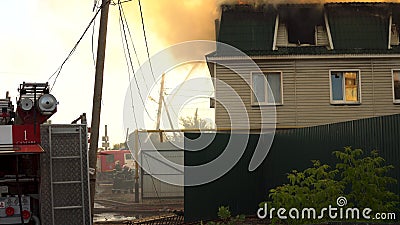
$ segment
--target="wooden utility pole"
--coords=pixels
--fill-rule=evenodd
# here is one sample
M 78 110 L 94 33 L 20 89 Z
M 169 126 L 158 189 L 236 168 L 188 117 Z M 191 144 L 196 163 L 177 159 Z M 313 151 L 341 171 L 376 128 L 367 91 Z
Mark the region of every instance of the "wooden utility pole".
M 97 161 L 97 154 L 99 134 L 100 117 L 101 109 L 102 92 L 103 86 L 103 77 L 105 57 L 107 30 L 108 16 L 110 0 L 102 0 L 102 5 L 100 22 L 99 31 L 98 44 L 96 65 L 95 78 L 92 113 L 91 130 L 90 144 L 89 155 L 89 167 L 95 169 Z M 90 175 L 90 196 L 91 202 L 92 222 L 93 220 L 94 202 L 96 182 L 96 172 L 94 169 L 94 173 Z
M 157 117 L 156 126 L 156 130 L 160 130 L 160 123 L 161 118 L 163 97 L 164 87 L 165 77 L 165 73 L 162 74 L 161 83 L 160 92 L 158 106 Z M 160 134 L 160 142 L 163 142 L 162 132 L 160 131 L 159 136 Z
M 173 122 L 172 121 L 168 108 L 164 99 L 164 96 L 162 99 L 163 105 L 164 103 L 165 110 L 167 114 L 168 119 L 172 130 L 174 130 Z M 175 132 L 173 132 L 174 138 L 175 136 Z
M 134 146 L 135 164 L 135 175 L 134 179 L 135 197 L 135 203 L 139 203 L 139 166 L 138 161 L 139 161 L 138 157 L 139 157 L 138 151 L 139 153 L 139 131 L 136 129 L 134 133 L 134 138 L 135 136 L 134 142 Z
M 108 132 L 107 129 L 108 131 L 108 127 L 109 126 L 105 125 L 105 136 L 102 137 L 102 142 L 103 140 L 102 147 L 104 147 L 105 150 L 109 150 L 110 149 L 109 142 Z
M 160 122 L 161 118 L 162 110 L 162 105 L 164 105 L 166 113 L 167 113 L 168 119 L 172 130 L 174 130 L 173 122 L 172 121 L 168 108 L 164 99 L 164 91 L 165 77 L 165 73 L 162 74 L 161 83 L 159 100 L 158 105 L 159 103 L 158 109 L 156 126 L 156 130 L 160 130 Z M 162 132 L 160 131 L 160 142 L 162 142 L 163 141 Z M 173 133 L 174 135 L 175 137 L 175 133 Z
M 157 116 L 156 126 L 156 130 L 159 130 L 160 128 L 161 113 L 162 107 L 163 96 L 164 88 L 165 79 L 165 75 L 163 72 L 161 79 L 161 84 L 159 96 Z
M 200 125 L 198 119 L 198 109 L 197 107 L 194 115 L 194 124 L 195 128 L 199 128 L 200 130 Z

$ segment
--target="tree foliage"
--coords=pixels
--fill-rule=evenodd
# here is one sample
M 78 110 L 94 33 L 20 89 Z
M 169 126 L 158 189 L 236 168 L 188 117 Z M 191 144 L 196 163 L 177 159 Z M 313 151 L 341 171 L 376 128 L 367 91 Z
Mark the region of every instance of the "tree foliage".
M 365 157 L 361 149 L 353 149 L 350 147 L 346 147 L 341 151 L 334 151 L 333 153 L 339 161 L 335 166 L 331 167 L 316 160 L 312 161 L 313 166 L 301 172 L 294 170 L 287 175 L 288 183 L 270 190 L 268 206 L 287 209 L 294 208 L 301 209 L 311 207 L 315 208 L 317 212 L 330 205 L 336 205 L 337 198 L 341 196 L 345 196 L 348 203 L 347 207 L 370 208 L 375 212 L 399 212 L 399 196 L 388 190 L 388 185 L 398 182 L 394 178 L 387 176 L 388 172 L 395 168 L 391 165 L 384 165 L 385 160 L 379 156 L 377 151 L 372 151 L 370 155 Z M 288 220 L 287 223 L 300 224 L 310 222 L 306 220 Z M 272 222 L 279 221 L 275 216 Z M 260 206 L 264 205 L 263 202 Z
M 335 151 L 334 155 L 342 161 L 335 166 L 341 171 L 341 183 L 346 186 L 346 189 L 352 190 L 347 193 L 347 200 L 356 207 L 363 208 L 369 207 L 375 211 L 384 212 L 392 211 L 396 209 L 396 201 L 399 199 L 397 195 L 387 189 L 388 185 L 397 183 L 396 179 L 385 175 L 395 167 L 391 165 L 384 165 L 385 160 L 379 156 L 377 151 L 375 150 L 371 152 L 370 156 L 362 158 L 364 152 L 360 149 L 353 150 L 349 147 L 345 147 L 344 151 Z
M 272 200 L 272 206 L 278 208 L 283 205 L 288 208 L 299 208 L 314 207 L 319 210 L 321 208 L 325 207 L 324 203 L 336 202 L 336 198 L 342 194 L 345 186 L 340 182 L 334 179 L 339 172 L 337 169 L 333 170 L 326 164 L 322 165 L 318 160 L 313 161 L 313 167 L 308 168 L 301 172 L 295 170 L 288 174 L 289 183 L 270 190 L 269 196 Z
M 180 124 L 186 129 L 212 129 L 212 126 L 209 121 L 206 120 L 201 118 L 188 116 L 186 117 L 182 117 L 178 120 L 180 120 Z
M 119 144 L 114 144 L 112 150 L 115 150 L 128 149 L 126 145 L 126 143 L 117 143 Z
M 206 224 L 209 225 L 240 225 L 244 224 L 245 218 L 245 216 L 243 215 L 238 215 L 234 217 L 231 214 L 230 210 L 228 206 L 222 206 L 218 208 L 218 212 L 217 214 L 220 221 L 216 222 L 210 222 Z

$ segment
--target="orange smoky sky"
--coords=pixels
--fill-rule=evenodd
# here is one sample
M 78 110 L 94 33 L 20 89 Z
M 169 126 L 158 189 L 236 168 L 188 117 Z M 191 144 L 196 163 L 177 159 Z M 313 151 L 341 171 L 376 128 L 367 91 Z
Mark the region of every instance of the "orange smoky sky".
M 400 2 L 400 0 L 357 0 L 353 1 L 333 0 L 187 0 L 183 1 L 159 0 L 147 0 L 141 2 L 146 26 L 149 30 L 149 35 L 157 35 L 157 41 L 161 41 L 165 45 L 171 45 L 185 41 L 196 40 L 215 40 L 215 26 L 214 21 L 220 17 L 220 6 L 226 4 L 248 4 L 259 5 L 264 4 L 297 3 L 319 3 L 350 2 Z M 126 5 L 127 9 L 134 11 L 138 10 L 136 1 L 134 4 L 130 3 Z M 140 16 L 136 13 L 135 17 Z
M 292 4 L 299 3 L 314 3 L 318 4 L 318 3 L 322 4 L 327 3 L 340 3 L 361 2 L 359 3 L 366 2 L 375 2 L 373 3 L 385 2 L 390 3 L 388 2 L 399 3 L 400 1 L 400 0 L 352 0 L 348 1 L 344 0 L 222 0 L 218 2 L 221 4 L 252 4 L 256 5 L 267 4 L 284 4 L 288 3 Z
M 194 0 L 182 1 L 160 0 L 147 0 L 145 1 L 141 1 L 142 5 L 143 14 L 148 35 L 152 36 L 156 35 L 158 40 L 162 42 L 166 45 L 170 45 L 192 40 L 215 40 L 215 27 L 214 22 L 219 16 L 219 1 L 215 0 Z M 138 9 L 137 3 L 133 4 L 129 3 L 125 5 L 125 11 L 132 12 L 131 15 L 137 18 L 141 16 L 137 13 L 135 13 Z M 138 20 L 131 17 L 127 19 Z

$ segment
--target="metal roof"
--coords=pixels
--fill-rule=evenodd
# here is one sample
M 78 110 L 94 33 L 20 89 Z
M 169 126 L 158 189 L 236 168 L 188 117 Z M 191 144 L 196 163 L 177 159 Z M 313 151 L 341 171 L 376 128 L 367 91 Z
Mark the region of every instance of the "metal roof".
M 222 11 L 220 29 L 218 41 L 231 45 L 250 55 L 272 55 L 333 54 L 398 54 L 400 50 L 397 46 L 392 49 L 388 49 L 389 21 L 389 16 L 392 12 L 394 22 L 400 22 L 395 20 L 400 17 L 400 11 L 397 10 L 400 4 L 386 3 L 357 3 L 332 3 L 324 4 L 322 9 L 327 13 L 334 49 L 329 51 L 326 47 L 316 46 L 287 47 L 285 48 L 280 47 L 276 52 L 272 50 L 275 28 L 275 20 L 279 10 L 284 10 L 288 7 L 301 7 L 305 4 L 285 4 L 272 6 L 266 5 L 256 7 L 248 5 L 232 6 L 225 6 Z M 223 52 L 218 52 L 217 48 L 217 52 L 211 55 L 217 56 L 228 55 L 231 53 Z M 395 4 L 396 8 L 392 8 Z
M 253 50 L 243 51 L 246 55 L 251 56 L 263 56 L 267 55 L 274 56 L 299 56 L 304 55 L 302 56 L 311 55 L 326 55 L 326 56 L 330 55 L 334 56 L 335 55 L 375 55 L 373 56 L 380 55 L 400 55 L 400 46 L 393 46 L 392 49 L 339 49 L 329 50 L 325 47 L 319 46 L 310 46 L 308 47 L 281 47 L 276 50 Z M 232 57 L 239 56 L 236 52 L 229 52 L 215 51 L 215 52 L 208 54 L 206 58 L 219 57 L 223 57 L 227 56 L 229 57 L 234 56 Z
M 246 10 L 246 7 L 241 7 L 236 10 L 230 10 L 224 11 L 221 17 L 221 23 L 218 41 L 228 44 L 245 51 L 252 50 L 268 50 L 272 49 L 274 32 L 276 13 L 277 12 L 271 9 L 261 10 Z
M 389 21 L 389 15 L 388 8 L 374 7 L 359 5 L 355 6 L 351 5 L 346 5 L 346 7 L 337 7 L 337 4 L 333 7 L 328 5 L 325 8 L 327 12 L 329 24 L 331 31 L 333 44 L 335 49 L 388 49 Z

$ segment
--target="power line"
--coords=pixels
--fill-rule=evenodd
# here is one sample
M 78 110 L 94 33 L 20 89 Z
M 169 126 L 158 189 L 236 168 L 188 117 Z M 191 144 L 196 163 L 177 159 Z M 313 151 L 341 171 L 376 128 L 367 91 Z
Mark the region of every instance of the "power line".
M 142 9 L 141 2 L 142 1 L 138 0 L 139 7 L 141 19 L 142 26 L 144 37 L 146 47 L 147 55 L 149 61 L 149 65 L 151 70 L 152 78 L 153 76 L 154 81 L 156 81 L 153 70 L 151 61 L 150 57 L 148 44 L 147 37 L 145 29 L 143 14 Z
M 174 89 L 170 88 L 165 88 L 168 90 L 173 90 L 167 95 L 172 95 L 170 94 L 176 95 L 181 92 L 187 92 L 192 93 L 192 92 L 209 93 L 214 93 L 214 91 L 212 90 L 208 90 L 192 89 L 186 88 L 178 90 L 175 90 L 175 87 Z
M 98 0 L 94 0 L 94 3 L 92 11 L 94 12 L 97 7 L 98 3 Z
M 177 107 L 184 107 L 188 105 L 208 105 L 209 102 L 207 101 L 203 101 L 199 102 L 191 102 L 183 104 L 170 104 L 170 105 L 172 108 Z
M 123 1 L 118 1 L 118 3 L 116 3 L 113 1 L 112 0 L 111 5 L 116 6 L 114 5 L 121 4 L 133 1 L 134 0 L 125 0 Z
M 178 118 L 178 114 L 175 110 L 174 107 L 169 107 L 171 108 L 173 113 L 175 116 L 175 118 Z M 171 106 L 171 105 L 170 104 L 170 106 Z
M 134 79 L 135 82 L 137 87 L 139 96 L 142 102 L 144 108 L 146 112 L 150 119 L 154 120 L 152 119 L 150 114 L 147 109 L 141 93 L 139 84 L 138 83 L 134 69 L 130 52 L 129 43 L 128 43 L 126 34 L 125 25 L 124 17 L 122 15 L 122 8 L 121 4 L 118 4 L 119 8 L 120 18 L 120 29 L 125 58 L 128 69 L 128 73 L 129 79 L 131 79 L 130 72 L 131 71 L 132 71 Z M 131 91 L 131 100 L 133 103 L 133 99 L 132 90 L 129 91 Z M 130 90 L 131 88 L 131 86 L 129 82 L 129 84 Z
M 171 106 L 171 102 L 169 102 L 165 101 L 165 99 L 163 96 L 162 102 L 163 100 L 165 104 L 166 102 L 165 107 L 166 108 L 167 108 L 169 104 L 169 106 Z M 175 110 L 174 107 L 169 107 L 171 108 L 173 113 L 175 116 L 175 118 L 178 118 L 178 115 Z M 168 95 L 165 93 L 164 91 L 164 95 Z
M 91 39 L 91 43 L 92 57 L 94 65 L 95 68 L 96 66 L 96 62 L 94 50 L 94 41 L 95 25 L 96 23 L 94 19 L 92 32 Z M 95 6 L 96 8 L 96 5 Z
M 209 95 L 211 95 L 214 93 L 210 93 L 208 94 L 203 94 L 207 96 L 203 96 L 189 95 L 180 95 L 182 94 L 177 95 L 175 95 L 181 97 L 196 98 L 206 98 L 213 97 Z M 165 94 L 170 96 L 172 94 Z
M 133 94 L 131 84 L 131 79 L 129 71 L 129 66 L 128 69 L 128 79 L 130 92 L 131 106 L 132 111 L 135 124 L 135 125 L 138 131 L 138 123 L 135 111 L 134 103 L 133 98 Z M 155 189 L 157 197 L 160 198 L 157 190 L 155 186 L 155 184 L 153 176 L 151 176 L 152 181 L 154 189 Z M 138 146 L 142 146 L 142 145 L 139 134 L 137 131 L 138 139 Z M 145 157 L 149 169 L 150 171 L 150 166 L 147 158 Z M 136 159 L 136 164 L 137 162 L 140 159 Z M 125 53 L 125 48 L 124 51 Z M 151 174 L 151 171 L 150 172 Z
M 131 44 L 133 48 L 137 63 L 146 87 L 146 90 L 149 91 L 149 87 L 147 85 L 146 80 L 144 76 L 144 74 L 140 65 L 141 65 L 140 62 L 135 46 L 133 42 L 133 40 L 128 23 L 124 12 L 122 4 L 120 4 L 119 3 L 122 14 L 122 15 L 124 19 L 127 29 L 131 43 Z
M 126 48 L 127 52 L 125 51 L 125 46 L 124 49 L 124 53 L 128 69 L 129 87 L 130 91 L 131 107 L 134 118 L 135 124 L 138 130 L 138 124 L 134 106 L 133 96 L 133 92 L 132 90 L 130 73 L 128 59 L 129 57 L 130 66 L 131 64 L 131 69 L 133 73 L 135 82 L 137 86 L 139 94 L 143 104 L 144 108 L 151 119 L 149 112 L 147 110 L 140 92 L 139 86 L 136 77 L 134 70 L 133 65 L 131 58 L 128 41 L 126 36 L 124 18 L 126 23 L 126 21 L 125 14 L 123 17 L 123 11 L 122 6 L 120 0 L 118 3 L 120 15 L 120 25 L 121 37 L 123 37 L 123 41 L 125 41 L 125 45 L 123 42 L 123 46 L 127 45 L 126 46 Z M 153 176 L 151 176 L 153 186 L 157 196 L 160 201 L 160 197 L 156 187 L 155 184 Z M 141 142 L 140 137 L 138 132 L 137 131 L 138 139 L 138 145 L 141 146 Z M 150 170 L 150 166 L 147 158 L 145 157 L 149 170 Z M 127 58 L 126 53 L 128 53 L 128 57 Z M 121 27 L 122 25 L 122 29 L 121 31 Z M 136 49 L 135 52 L 136 54 Z
M 93 26 L 91 38 L 91 43 L 92 57 L 94 65 L 95 68 L 96 66 L 96 62 L 94 50 L 94 35 L 95 31 L 96 21 L 94 20 L 93 24 L 92 28 Z M 98 9 L 98 4 L 99 0 L 94 0 L 94 3 L 92 11 L 94 12 L 97 7 Z
M 88 25 L 85 29 L 83 33 L 70 52 L 66 58 L 58 68 L 48 79 L 48 81 L 55 76 L 55 78 L 52 86 L 50 90 L 51 91 L 54 87 L 57 80 L 61 72 L 63 67 L 65 64 L 73 54 L 82 40 L 85 35 L 92 24 L 95 20 L 100 11 L 102 10 L 103 6 L 103 4 L 96 12 L 92 19 L 91 20 Z M 106 4 L 108 4 L 107 2 Z
M 131 103 L 131 107 L 133 115 L 136 128 L 138 129 L 139 124 L 138 123 L 135 111 L 135 108 L 133 98 L 133 93 L 131 84 L 131 80 L 129 66 L 126 55 L 125 47 L 124 48 L 124 53 L 127 63 L 126 61 L 128 68 L 128 74 L 130 95 Z M 123 33 L 121 29 L 121 36 L 122 38 L 122 33 L 127 46 L 127 48 L 129 52 L 129 47 L 127 42 L 124 27 L 123 20 L 121 14 L 121 5 L 119 1 L 118 6 L 119 4 L 120 14 L 120 29 L 122 25 Z M 158 199 L 159 197 L 159 195 L 157 190 L 155 186 L 154 178 L 151 176 L 153 184 L 153 186 L 156 192 Z M 138 136 L 138 145 L 141 146 L 141 142 L 140 137 L 138 132 L 136 133 Z M 150 168 L 150 166 L 147 157 L 146 159 L 148 166 L 149 170 Z M 136 163 L 138 160 L 140 159 L 136 159 Z M 123 42 L 123 46 L 125 46 L 124 43 Z M 146 111 L 148 110 L 145 107 Z M 130 55 L 129 53 L 129 57 L 130 59 Z M 135 76 L 135 80 L 136 82 L 136 78 Z M 140 90 L 139 93 L 140 95 Z

